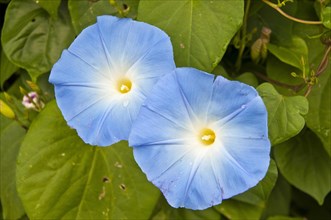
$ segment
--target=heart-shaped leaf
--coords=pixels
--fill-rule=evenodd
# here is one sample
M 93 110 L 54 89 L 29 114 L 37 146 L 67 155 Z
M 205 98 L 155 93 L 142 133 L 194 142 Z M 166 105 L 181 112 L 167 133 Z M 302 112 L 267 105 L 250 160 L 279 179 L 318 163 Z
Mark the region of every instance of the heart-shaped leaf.
M 109 0 L 85 1 L 69 0 L 68 5 L 74 28 L 76 33 L 79 34 L 83 29 L 92 24 L 96 22 L 97 16 L 102 15 L 111 15 L 120 16 L 117 9 L 111 5 Z M 135 18 L 137 16 L 138 0 L 117 0 L 116 3 L 119 8 L 124 11 L 129 9 L 127 17 Z
M 10 62 L 1 48 L 0 61 L 0 87 L 3 87 L 4 82 L 14 73 L 19 69 L 17 66 Z
M 330 109 L 331 103 L 330 97 L 331 91 L 331 65 L 329 64 L 327 68 L 319 78 L 317 82 L 313 87 L 311 92 L 308 97 L 310 107 L 308 113 L 305 118 L 308 127 L 314 131 L 321 140 L 326 151 L 331 158 L 331 107 Z
M 41 74 L 49 71 L 54 63 L 58 60 L 63 49 L 68 47 L 74 38 L 74 33 L 70 21 L 69 13 L 64 8 L 62 9 L 58 19 L 54 19 L 40 6 L 34 0 L 27 0 L 23 1 L 19 0 L 12 0 L 7 7 L 4 24 L 3 26 L 1 40 L 5 53 L 10 61 L 16 65 L 27 70 L 34 81 Z
M 147 219 L 151 214 L 159 196 L 159 191 L 146 178 L 133 159 L 132 149 L 127 146 L 127 142 L 122 142 L 106 148 L 90 146 L 83 143 L 74 130 L 68 127 L 54 101 L 47 105 L 43 112 L 33 122 L 22 144 L 18 160 L 17 174 L 18 190 L 27 213 L 31 219 Z
M 53 18 L 57 19 L 58 15 L 58 9 L 61 3 L 61 0 L 36 0 L 35 2 L 38 4 L 48 12 Z
M 230 41 L 239 28 L 242 22 L 244 11 L 244 0 L 223 1 L 187 0 L 175 1 L 153 0 L 141 0 L 139 4 L 138 13 L 138 19 L 157 26 L 169 34 L 173 43 L 175 59 L 177 66 L 191 66 L 208 72 L 212 71 L 222 58 Z
M 304 115 L 308 113 L 308 102 L 306 98 L 302 96 L 287 97 L 282 95 L 277 92 L 273 86 L 269 83 L 262 83 L 257 89 L 265 104 L 268 112 L 268 119 L 269 137 L 273 146 L 274 145 L 283 142 L 296 135 L 301 131 L 305 124 Z
M 274 154 L 276 162 L 281 173 L 287 180 L 289 182 L 301 190 L 307 193 L 317 200 L 320 205 L 323 204 L 324 198 L 331 190 L 331 174 L 330 169 L 331 161 L 324 149 L 320 140 L 313 132 L 308 129 L 306 129 L 299 135 L 281 144 L 274 146 Z
M 270 44 L 268 46 L 268 50 L 273 54 L 280 60 L 283 62 L 302 70 L 306 67 L 305 63 L 306 64 L 308 60 L 308 48 L 305 41 L 302 38 L 298 37 L 293 37 L 292 39 L 292 43 L 290 47 L 286 45 L 286 46 Z
M 0 170 L 1 174 L 0 189 L 0 194 L 3 218 L 6 219 L 19 219 L 25 213 L 20 199 L 18 196 L 16 188 L 16 161 L 17 157 L 20 147 L 22 141 L 25 134 L 25 130 L 16 122 L 8 119 L 1 115 L 0 116 L 0 138 L 1 142 L 0 149 L 1 152 L 0 157 Z

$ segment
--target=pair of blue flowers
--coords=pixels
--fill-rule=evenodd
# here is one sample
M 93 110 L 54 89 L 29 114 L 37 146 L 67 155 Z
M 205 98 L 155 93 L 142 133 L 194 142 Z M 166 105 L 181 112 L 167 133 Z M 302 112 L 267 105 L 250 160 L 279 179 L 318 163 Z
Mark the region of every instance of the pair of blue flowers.
M 68 50 L 64 51 L 60 59 L 53 67 L 49 81 L 55 85 L 56 100 L 68 125 L 76 129 L 80 137 L 87 143 L 92 145 L 109 146 L 121 140 L 128 140 L 133 149 L 135 159 L 149 180 L 161 190 L 171 206 L 195 209 L 204 209 L 217 204 L 254 186 L 265 176 L 269 165 L 270 144 L 267 132 L 267 113 L 262 100 L 254 88 L 238 82 L 230 81 L 220 76 L 216 76 L 191 68 L 175 68 L 172 46 L 169 37 L 161 30 L 148 24 L 127 19 L 121 19 L 111 16 L 102 16 L 97 18 L 97 23 L 87 28 L 77 37 Z

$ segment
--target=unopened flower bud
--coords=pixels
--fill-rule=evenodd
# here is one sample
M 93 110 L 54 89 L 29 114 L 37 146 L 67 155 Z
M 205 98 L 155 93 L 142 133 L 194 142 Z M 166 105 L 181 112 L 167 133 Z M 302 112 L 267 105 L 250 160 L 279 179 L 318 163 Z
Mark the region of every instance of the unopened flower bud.
M 28 80 L 26 81 L 29 86 L 33 91 L 40 92 L 40 90 L 39 86 L 35 83 L 31 81 Z
M 259 63 L 261 59 L 262 61 L 266 59 L 267 55 L 267 46 L 270 40 L 270 37 L 271 31 L 269 28 L 263 27 L 261 31 L 261 33 L 260 38 L 259 38 L 252 44 L 251 49 L 251 56 L 252 60 L 256 63 Z
M 16 118 L 15 117 L 15 114 L 13 110 L 2 100 L 0 98 L 0 113 L 6 117 L 12 119 Z

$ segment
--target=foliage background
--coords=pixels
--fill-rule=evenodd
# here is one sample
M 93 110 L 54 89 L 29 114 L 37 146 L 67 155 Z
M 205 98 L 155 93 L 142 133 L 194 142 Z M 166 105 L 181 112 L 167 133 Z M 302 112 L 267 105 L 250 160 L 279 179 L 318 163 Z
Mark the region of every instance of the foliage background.
M 331 6 L 329 0 L 244 0 L 91 0 L 0 0 L 2 21 L 0 66 L 1 106 L 1 180 L 0 184 L 1 212 L 2 219 L 266 219 L 270 220 L 331 219 L 331 191 L 330 95 Z M 108 148 L 92 147 L 83 143 L 74 131 L 68 127 L 55 103 L 53 88 L 48 82 L 49 72 L 61 53 L 84 28 L 96 21 L 96 15 L 110 14 L 122 17 L 129 17 L 158 26 L 171 36 L 177 66 L 189 66 L 249 84 L 257 88 L 267 107 L 269 124 L 269 136 L 272 143 L 271 162 L 267 175 L 258 185 L 244 193 L 225 201 L 220 205 L 201 211 L 171 208 L 156 188 L 147 179 L 133 160 L 131 148 L 123 141 Z M 25 109 L 21 102 L 23 95 L 31 91 L 37 91 L 46 107 L 40 111 Z M 302 20 L 296 21 L 289 19 L 286 15 Z M 276 10 L 281 10 L 287 14 L 282 15 Z M 314 20 L 316 24 L 306 23 Z

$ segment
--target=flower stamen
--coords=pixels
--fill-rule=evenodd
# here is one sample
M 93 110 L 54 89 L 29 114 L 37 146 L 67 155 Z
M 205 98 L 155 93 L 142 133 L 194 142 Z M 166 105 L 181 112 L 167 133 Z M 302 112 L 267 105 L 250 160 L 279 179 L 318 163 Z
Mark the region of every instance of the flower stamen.
M 132 86 L 132 82 L 127 78 L 122 78 L 118 80 L 117 83 L 117 89 L 120 93 L 124 94 L 129 92 L 130 91 Z
M 214 143 L 216 136 L 214 131 L 208 128 L 204 128 L 201 130 L 200 131 L 198 135 L 199 140 L 203 145 L 208 146 Z

